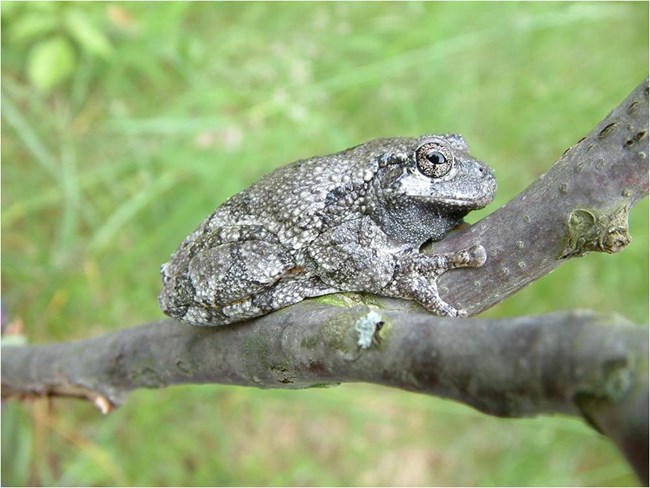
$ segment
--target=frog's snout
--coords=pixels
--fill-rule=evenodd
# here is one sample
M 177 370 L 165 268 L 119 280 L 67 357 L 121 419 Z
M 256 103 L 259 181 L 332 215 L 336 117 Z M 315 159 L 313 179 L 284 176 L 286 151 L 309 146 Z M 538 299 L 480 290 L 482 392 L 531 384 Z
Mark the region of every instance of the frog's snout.
M 476 183 L 477 187 L 476 204 L 477 208 L 481 208 L 489 204 L 493 199 L 497 189 L 497 183 L 495 175 L 492 169 L 480 160 L 474 160 L 469 172 L 472 178 Z

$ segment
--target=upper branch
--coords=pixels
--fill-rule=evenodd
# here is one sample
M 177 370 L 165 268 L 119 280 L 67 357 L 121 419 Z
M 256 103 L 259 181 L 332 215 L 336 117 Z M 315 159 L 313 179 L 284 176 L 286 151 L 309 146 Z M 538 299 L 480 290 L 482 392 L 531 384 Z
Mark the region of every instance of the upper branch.
M 642 198 L 648 195 L 648 80 L 645 80 L 615 109 L 586 136 L 565 152 L 549 171 L 505 205 L 467 229 L 452 234 L 432 246 L 432 252 L 448 252 L 477 244 L 484 245 L 488 254 L 487 262 L 480 268 L 461 269 L 443 274 L 438 281 L 441 296 L 446 301 L 475 315 L 493 306 L 554 269 L 570 257 L 581 256 L 591 251 L 617 252 L 631 241 L 627 225 L 628 210 Z

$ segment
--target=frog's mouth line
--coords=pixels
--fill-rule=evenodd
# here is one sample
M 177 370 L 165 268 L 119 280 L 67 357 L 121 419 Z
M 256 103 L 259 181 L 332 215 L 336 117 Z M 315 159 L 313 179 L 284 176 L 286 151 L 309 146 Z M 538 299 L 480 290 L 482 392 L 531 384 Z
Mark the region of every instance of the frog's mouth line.
M 466 200 L 460 199 L 441 199 L 437 201 L 444 203 L 452 205 L 466 206 L 466 204 L 471 203 L 475 203 L 475 201 Z
M 478 200 L 461 199 L 453 198 L 443 198 L 435 199 L 435 202 L 451 206 L 461 207 L 471 209 L 475 209 L 482 208 L 489 204 L 492 200 L 492 198 L 486 198 Z
M 487 198 L 484 200 L 461 200 L 457 198 L 444 198 L 438 201 L 445 203 L 449 205 L 456 205 L 466 207 L 471 207 L 480 206 L 482 207 L 486 205 L 491 202 Z

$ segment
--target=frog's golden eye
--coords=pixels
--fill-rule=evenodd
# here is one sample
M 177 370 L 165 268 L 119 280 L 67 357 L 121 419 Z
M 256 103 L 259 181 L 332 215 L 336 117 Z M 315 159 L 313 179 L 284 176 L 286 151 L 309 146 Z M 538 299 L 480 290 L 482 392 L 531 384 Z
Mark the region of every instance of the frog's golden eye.
M 434 178 L 439 178 L 449 173 L 453 165 L 453 155 L 449 148 L 437 142 L 431 142 L 421 145 L 416 151 L 416 164 L 418 169 L 423 175 Z

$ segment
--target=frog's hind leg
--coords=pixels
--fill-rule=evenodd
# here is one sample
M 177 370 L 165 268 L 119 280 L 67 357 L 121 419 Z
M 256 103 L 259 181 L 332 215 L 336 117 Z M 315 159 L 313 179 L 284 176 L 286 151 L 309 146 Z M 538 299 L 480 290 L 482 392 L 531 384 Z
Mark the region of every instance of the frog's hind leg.
M 239 306 L 250 298 L 275 286 L 276 282 L 286 275 L 290 276 L 297 267 L 294 258 L 285 248 L 277 243 L 258 240 L 248 240 L 239 242 L 230 242 L 202 249 L 194 253 L 185 252 L 173 257 L 172 262 L 163 269 L 164 286 L 160 298 L 160 303 L 164 312 L 174 317 L 192 324 L 210 326 L 234 322 L 255 315 L 252 310 L 246 316 L 238 317 L 234 314 L 225 314 L 224 309 Z
M 256 317 L 297 303 L 306 298 L 324 295 L 339 291 L 322 282 L 318 277 L 295 276 L 281 279 L 271 287 L 245 299 L 222 308 L 220 313 L 226 317 L 226 324 L 233 320 L 227 320 L 232 316 L 239 320 Z
M 439 295 L 436 280 L 431 280 L 424 276 L 419 275 L 412 276 L 408 283 L 410 298 L 418 302 L 426 308 L 439 315 L 443 315 L 453 317 L 466 315 L 466 311 L 457 309 L 443 300 Z
M 200 302 L 221 305 L 225 305 L 244 298 L 272 285 L 281 276 L 296 266 L 289 252 L 277 244 L 254 240 L 223 244 L 214 248 L 203 250 L 191 259 L 188 272 L 196 291 L 195 299 Z

